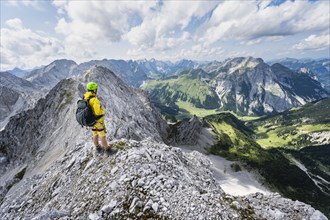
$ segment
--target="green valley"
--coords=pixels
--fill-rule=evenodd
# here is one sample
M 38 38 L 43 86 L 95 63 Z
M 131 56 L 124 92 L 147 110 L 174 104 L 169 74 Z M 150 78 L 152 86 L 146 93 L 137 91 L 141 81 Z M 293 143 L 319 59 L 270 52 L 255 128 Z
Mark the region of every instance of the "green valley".
M 292 150 L 280 147 L 269 147 L 266 149 L 260 145 L 259 141 L 254 140 L 255 131 L 230 113 L 218 113 L 220 114 L 206 116 L 204 119 L 213 129 L 217 143 L 207 150 L 212 154 L 219 155 L 233 161 L 239 161 L 241 165 L 248 169 L 257 170 L 264 180 L 264 184 L 285 196 L 292 199 L 303 201 L 323 211 L 326 215 L 330 215 L 330 184 L 330 166 L 329 155 L 330 145 L 326 145 L 317 147 L 315 146 L 300 150 Z

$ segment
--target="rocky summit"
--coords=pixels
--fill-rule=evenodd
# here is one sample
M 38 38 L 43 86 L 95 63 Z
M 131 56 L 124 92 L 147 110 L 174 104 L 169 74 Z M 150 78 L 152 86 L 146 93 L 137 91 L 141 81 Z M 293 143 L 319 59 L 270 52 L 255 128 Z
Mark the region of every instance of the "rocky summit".
M 39 100 L 35 107 L 12 117 L 4 130 L 0 132 L 0 215 L 2 219 L 92 219 L 247 219 L 327 219 L 321 212 L 304 203 L 284 198 L 276 193 L 265 195 L 259 193 L 246 196 L 234 196 L 226 194 L 217 181 L 211 168 L 212 164 L 205 154 L 194 151 L 186 153 L 179 148 L 168 145 L 170 139 L 173 143 L 181 141 L 187 143 L 183 136 L 173 134 L 169 127 L 150 103 L 147 97 L 140 91 L 128 86 L 110 70 L 97 66 L 87 70 L 80 78 L 61 80 L 44 98 Z M 76 101 L 83 96 L 85 83 L 92 80 L 99 83 L 99 97 L 106 110 L 106 118 L 107 136 L 113 146 L 121 150 L 111 156 L 97 153 L 92 143 L 90 131 L 78 125 L 74 117 Z M 181 125 L 177 129 L 187 136 L 194 134 L 187 131 L 190 123 L 196 132 L 201 129 L 200 122 L 194 119 Z

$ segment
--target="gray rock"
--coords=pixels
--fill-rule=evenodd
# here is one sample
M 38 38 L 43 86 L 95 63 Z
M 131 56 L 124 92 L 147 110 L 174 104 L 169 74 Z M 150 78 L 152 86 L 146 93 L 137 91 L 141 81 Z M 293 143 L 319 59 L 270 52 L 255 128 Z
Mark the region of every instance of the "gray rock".
M 159 204 L 157 203 L 153 203 L 152 205 L 152 209 L 155 210 L 153 211 L 157 213 L 159 206 Z
M 111 173 L 112 175 L 116 173 L 118 169 L 118 167 L 114 167 L 111 171 Z
M 117 205 L 117 201 L 115 200 L 111 200 L 110 203 L 102 207 L 101 210 L 106 213 L 110 213 L 116 206 Z
M 92 213 L 88 215 L 88 219 L 93 220 L 103 220 L 102 216 L 101 218 L 97 213 Z

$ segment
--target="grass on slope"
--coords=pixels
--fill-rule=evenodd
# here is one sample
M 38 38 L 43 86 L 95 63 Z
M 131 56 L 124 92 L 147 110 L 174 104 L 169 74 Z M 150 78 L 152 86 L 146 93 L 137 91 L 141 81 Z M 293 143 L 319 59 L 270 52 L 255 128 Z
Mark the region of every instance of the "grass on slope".
M 216 114 L 220 113 L 218 109 L 211 109 L 199 108 L 195 107 L 192 103 L 185 101 L 179 100 L 175 102 L 177 109 L 178 110 L 171 109 L 170 107 L 160 106 L 155 105 L 160 108 L 161 108 L 162 112 L 161 112 L 165 117 L 166 120 L 174 121 L 181 120 L 195 116 L 200 117 L 198 118 L 203 118 L 207 116 Z M 258 119 L 260 117 L 252 116 L 239 116 L 232 112 L 225 111 L 221 111 L 221 113 L 230 113 L 234 115 L 238 118 L 243 121 L 250 121 Z
M 210 153 L 219 155 L 231 160 L 241 161 L 249 167 L 258 170 L 260 174 L 264 177 L 268 185 L 274 188 L 284 196 L 295 200 L 299 200 L 311 205 L 320 210 L 327 215 L 330 215 L 327 204 L 330 204 L 330 197 L 324 194 L 314 183 L 303 170 L 299 168 L 286 157 L 286 153 L 281 149 L 264 149 L 252 139 L 253 131 L 247 127 L 243 123 L 230 113 L 221 113 L 216 115 L 211 115 L 204 118 L 211 126 L 215 134 L 216 134 L 217 144 L 213 145 L 209 150 Z M 293 151 L 298 155 L 299 155 L 299 151 Z
M 288 126 L 274 126 L 270 127 L 264 126 L 258 126 L 256 130 L 256 140 L 258 144 L 266 148 L 275 147 L 300 148 L 304 146 L 313 145 L 318 145 L 318 143 L 312 141 L 307 137 L 313 133 L 317 133 L 325 131 L 330 131 L 330 124 L 298 124 L 300 125 Z
M 210 109 L 198 108 L 189 102 L 185 102 L 181 100 L 178 100 L 178 101 L 174 103 L 179 107 L 179 112 L 176 118 L 177 120 L 181 120 L 184 118 L 190 118 L 195 115 L 196 116 L 200 118 L 202 118 L 208 115 L 210 115 L 218 113 L 216 109 Z
M 251 138 L 252 134 L 252 131 L 244 125 L 245 124 L 236 118 L 236 117 L 229 113 L 221 113 L 216 115 L 210 115 L 204 118 L 212 127 L 216 135 L 218 143 L 210 148 L 210 152 L 213 154 L 218 154 L 232 160 L 241 159 L 251 159 L 255 162 L 258 163 L 265 158 L 263 150 L 259 150 L 262 148 Z
M 153 102 L 159 103 L 166 106 L 167 105 L 172 104 L 178 101 L 191 102 L 196 108 L 215 109 L 219 107 L 219 102 L 218 97 L 214 91 L 205 83 L 201 79 L 200 72 L 203 70 L 192 70 L 192 71 L 182 75 L 163 80 L 152 80 L 147 82 L 142 88 L 148 92 L 150 97 Z
M 271 116 L 254 120 L 247 123 L 248 126 L 255 131 L 257 143 L 266 148 L 275 147 L 298 148 L 306 146 L 324 144 L 322 138 L 316 141 L 311 138 L 312 135 L 320 136 L 322 132 L 326 132 L 330 132 L 330 97 L 316 102 L 310 103 L 298 108 L 294 108 L 274 116 Z M 322 135 L 326 137 L 326 133 Z

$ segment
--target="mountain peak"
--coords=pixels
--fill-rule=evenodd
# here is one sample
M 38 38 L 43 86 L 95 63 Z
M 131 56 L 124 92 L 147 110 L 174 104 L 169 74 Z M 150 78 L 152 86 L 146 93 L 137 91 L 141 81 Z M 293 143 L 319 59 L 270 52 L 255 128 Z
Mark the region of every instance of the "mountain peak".
M 239 69 L 251 68 L 255 68 L 257 66 L 261 64 L 265 64 L 263 60 L 261 58 L 247 57 L 236 57 L 238 58 L 233 58 L 225 60 L 222 66 L 229 70 L 229 71 L 227 72 L 232 73 Z
M 113 73 L 112 71 L 105 67 L 98 65 L 94 65 L 86 71 L 85 72 L 84 77 L 85 77 L 92 74 L 106 74 L 110 72 Z
M 48 65 L 32 71 L 25 77 L 27 80 L 33 83 L 48 89 L 49 90 L 54 86 L 60 81 L 68 77 L 72 71 L 77 65 L 74 61 L 71 60 L 61 59 L 60 60 L 56 60 L 51 63 Z
M 112 71 L 105 67 L 98 65 L 94 65 L 83 74 L 83 80 L 87 82 L 90 81 L 100 82 L 102 84 L 104 80 L 107 81 L 108 81 L 113 84 L 115 82 L 121 81 L 121 84 L 123 84 L 122 80 L 113 73 Z
M 65 63 L 72 64 L 76 64 L 77 66 L 77 63 L 75 61 L 66 59 L 59 59 L 54 61 L 50 64 L 48 65 L 54 64 Z

